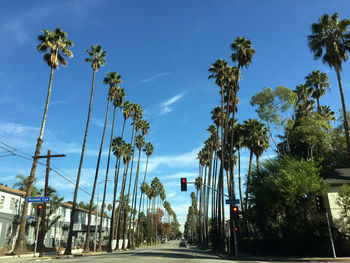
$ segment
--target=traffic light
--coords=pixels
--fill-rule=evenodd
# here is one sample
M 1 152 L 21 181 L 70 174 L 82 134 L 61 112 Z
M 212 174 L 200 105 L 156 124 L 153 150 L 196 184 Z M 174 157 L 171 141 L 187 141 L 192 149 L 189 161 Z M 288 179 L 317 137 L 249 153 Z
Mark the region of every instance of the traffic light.
M 234 217 L 234 218 L 236 221 L 237 223 L 239 219 L 239 211 L 238 206 L 233 206 L 232 209 Z
M 181 185 L 181 191 L 187 191 L 187 179 L 186 178 L 182 178 L 180 179 Z
M 235 230 L 234 228 L 235 232 L 237 232 L 239 231 L 239 227 L 237 226 L 235 226 Z
M 315 198 L 316 207 L 319 211 L 324 212 L 325 210 L 323 199 L 321 195 L 317 195 Z
M 38 204 L 37 207 L 37 216 L 40 216 L 42 212 L 43 208 L 42 204 Z

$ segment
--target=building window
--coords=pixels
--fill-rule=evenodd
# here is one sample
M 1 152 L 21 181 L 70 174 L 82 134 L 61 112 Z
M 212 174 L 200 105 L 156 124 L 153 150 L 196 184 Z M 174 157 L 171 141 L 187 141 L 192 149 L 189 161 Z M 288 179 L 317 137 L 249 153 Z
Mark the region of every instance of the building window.
M 15 198 L 11 198 L 10 206 L 10 210 L 12 210 L 12 212 L 15 208 Z
M 6 227 L 5 238 L 10 238 L 12 230 L 12 224 L 10 223 L 8 223 Z
M 4 206 L 5 198 L 5 196 L 0 196 L 0 208 L 1 210 Z

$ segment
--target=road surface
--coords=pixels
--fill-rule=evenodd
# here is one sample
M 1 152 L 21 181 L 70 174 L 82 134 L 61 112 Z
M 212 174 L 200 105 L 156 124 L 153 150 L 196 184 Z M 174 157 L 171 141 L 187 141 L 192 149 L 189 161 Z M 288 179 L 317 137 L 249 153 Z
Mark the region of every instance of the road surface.
M 192 246 L 186 247 L 188 248 L 179 247 L 179 241 L 170 241 L 168 243 L 150 247 L 146 247 L 138 249 L 105 254 L 82 256 L 76 256 L 73 258 L 61 258 L 57 259 L 53 258 L 18 258 L 0 259 L 1 263 L 14 262 L 42 262 L 61 263 L 65 262 L 80 263 L 86 262 L 97 263 L 107 263 L 111 262 L 116 263 L 164 263 L 168 262 L 173 263 L 216 263 L 241 262 L 248 263 L 253 262 L 260 263 L 271 262 L 262 260 L 256 261 L 250 261 L 246 260 L 242 261 L 236 260 L 230 260 L 222 258 L 213 254 L 208 251 L 201 250 Z M 313 260 L 308 259 L 304 262 L 313 262 Z M 328 261 L 323 259 L 323 263 Z M 288 263 L 292 263 L 289 259 Z M 340 260 L 337 262 L 341 262 L 344 260 Z

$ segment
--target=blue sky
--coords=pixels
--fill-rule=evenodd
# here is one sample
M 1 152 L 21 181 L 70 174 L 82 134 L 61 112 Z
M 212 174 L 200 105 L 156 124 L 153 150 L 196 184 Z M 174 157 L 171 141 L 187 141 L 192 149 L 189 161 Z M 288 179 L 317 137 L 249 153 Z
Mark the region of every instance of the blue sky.
M 203 1 L 89 1 L 34 1 L 29 5 L 21 1 L 3 2 L 0 14 L 0 61 L 0 141 L 26 153 L 33 154 L 40 127 L 49 77 L 49 69 L 42 59 L 43 54 L 36 52 L 37 38 L 42 29 L 62 28 L 74 43 L 72 50 L 74 58 L 68 60 L 67 68 L 62 67 L 54 73 L 53 87 L 44 136 L 42 155 L 49 149 L 55 154 L 65 153 L 68 157 L 53 160 L 52 164 L 75 183 L 88 108 L 92 71 L 90 65 L 84 62 L 91 44 L 101 44 L 108 54 L 106 66 L 97 72 L 91 120 L 81 180 L 82 188 L 91 191 L 105 113 L 108 87 L 101 82 L 106 72 L 115 71 L 121 74 L 128 101 L 141 104 L 144 110 L 144 118 L 150 122 L 151 128 L 146 139 L 154 144 L 155 152 L 150 161 L 148 181 L 157 176 L 165 186 L 167 197 L 183 226 L 190 200 L 191 185 L 187 193 L 180 193 L 179 178 L 186 177 L 191 181 L 198 175 L 197 153 L 208 136 L 206 129 L 211 122 L 209 113 L 219 102 L 218 88 L 212 80 L 208 80 L 208 69 L 217 58 L 224 58 L 230 62 L 231 51 L 229 47 L 235 37 L 242 36 L 251 39 L 256 53 L 248 70 L 244 69 L 239 94 L 240 103 L 237 117 L 240 122 L 249 118 L 257 118 L 254 108 L 249 104 L 250 98 L 264 87 L 286 86 L 292 89 L 303 81 L 306 75 L 317 69 L 328 74 L 332 89 L 321 100 L 321 104 L 328 104 L 337 113 L 341 106 L 336 74 L 320 61 L 315 61 L 307 45 L 307 36 L 310 32 L 310 25 L 324 13 L 339 12 L 341 19 L 349 18 L 350 2 L 346 0 L 332 1 Z M 12 186 L 16 174 L 29 175 L 31 162 L 18 157 L 0 157 L 1 182 Z M 73 186 L 51 172 L 50 184 L 59 190 L 67 202 L 72 199 Z M 348 95 L 350 91 L 349 63 L 344 63 L 342 77 L 346 101 L 349 109 Z M 99 181 L 105 176 L 107 143 L 105 143 Z M 38 186 L 42 188 L 45 168 L 40 166 L 37 171 Z M 243 173 L 247 168 L 248 152 L 242 152 Z M 122 116 L 118 112 L 116 134 L 120 135 Z M 89 201 L 89 195 L 80 190 L 78 200 Z M 107 198 L 110 203 L 113 189 L 109 186 Z M 106 141 L 110 133 L 111 117 L 110 113 Z M 127 129 L 126 136 L 130 137 L 131 129 Z M 274 152 L 270 151 L 264 156 L 272 156 Z M 141 172 L 145 168 L 143 157 Z

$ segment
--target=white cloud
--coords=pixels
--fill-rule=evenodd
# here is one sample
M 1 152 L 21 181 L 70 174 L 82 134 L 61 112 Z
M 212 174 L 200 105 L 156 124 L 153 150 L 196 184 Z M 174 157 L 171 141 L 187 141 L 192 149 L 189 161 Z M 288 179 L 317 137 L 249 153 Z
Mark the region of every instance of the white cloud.
M 172 112 L 173 109 L 170 106 L 172 105 L 184 96 L 184 93 L 181 93 L 176 95 L 164 102 L 160 105 L 161 107 L 159 115 L 163 115 L 167 113 Z
M 162 73 L 158 73 L 146 78 L 140 81 L 143 82 L 153 82 L 160 78 L 160 77 L 165 76 L 171 74 L 168 72 L 164 72 Z

